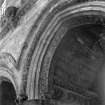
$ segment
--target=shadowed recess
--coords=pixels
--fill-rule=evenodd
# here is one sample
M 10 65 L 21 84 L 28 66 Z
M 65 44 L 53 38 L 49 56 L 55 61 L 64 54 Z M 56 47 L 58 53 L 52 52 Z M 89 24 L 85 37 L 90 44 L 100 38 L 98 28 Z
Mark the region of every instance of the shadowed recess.
M 89 103 L 89 105 L 99 105 L 99 103 L 101 99 L 98 97 L 100 92 L 97 91 L 97 85 L 98 85 L 96 81 L 97 80 L 97 76 L 104 65 L 105 57 L 105 45 L 104 32 L 105 28 L 103 25 L 99 24 L 84 24 L 69 30 L 61 41 L 55 52 L 50 69 L 53 69 L 53 85 L 52 85 L 55 92 L 54 93 L 53 98 L 57 100 L 66 100 L 67 103 L 68 101 L 71 103 L 75 102 L 81 104 L 88 105 L 84 103 L 85 102 Z M 86 97 L 82 99 L 81 96 Z M 71 99 L 70 96 L 70 95 L 72 95 Z M 72 102 L 69 101 L 72 100 Z M 65 97 L 66 95 L 66 99 Z
M 4 82 L 1 82 L 0 87 L 0 105 L 16 105 L 15 101 L 16 97 L 16 94 L 13 86 L 12 83 L 6 81 L 2 81 Z

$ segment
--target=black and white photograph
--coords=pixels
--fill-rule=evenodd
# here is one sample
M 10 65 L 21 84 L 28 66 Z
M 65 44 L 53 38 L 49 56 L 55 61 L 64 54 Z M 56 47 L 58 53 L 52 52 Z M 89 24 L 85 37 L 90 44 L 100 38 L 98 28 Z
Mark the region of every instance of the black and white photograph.
M 105 0 L 0 0 L 0 105 L 105 105 Z

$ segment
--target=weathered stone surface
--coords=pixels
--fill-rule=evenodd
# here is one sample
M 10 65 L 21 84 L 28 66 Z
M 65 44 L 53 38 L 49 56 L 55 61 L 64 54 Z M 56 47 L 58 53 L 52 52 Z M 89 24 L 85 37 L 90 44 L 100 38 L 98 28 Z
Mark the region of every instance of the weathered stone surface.
M 34 100 L 30 100 L 25 102 L 21 105 L 41 105 L 39 101 Z
M 24 105 L 38 105 L 37 101 L 30 101 L 33 99 L 37 99 L 46 100 L 46 95 L 47 91 L 52 97 L 51 91 L 54 91 L 54 86 L 60 87 L 63 92 L 59 93 L 58 98 L 64 93 L 66 93 L 63 101 L 55 100 L 60 104 L 68 105 L 71 103 L 67 100 L 72 96 L 70 92 L 74 86 L 73 94 L 75 93 L 80 95 L 73 95 L 73 100 L 78 100 L 77 104 L 82 103 L 83 99 L 79 97 L 86 97 L 86 100 L 84 101 L 85 105 L 92 105 L 94 102 L 87 98 L 91 96 L 97 96 L 96 92 L 91 86 L 95 77 L 94 73 L 98 74 L 98 71 L 101 71 L 100 65 L 102 60 L 104 63 L 104 57 L 101 51 L 103 48 L 100 49 L 99 44 L 98 46 L 96 42 L 93 47 L 93 40 L 91 40 L 91 37 L 83 37 L 92 34 L 102 34 L 95 30 L 102 30 L 100 29 L 91 28 L 101 24 L 103 27 L 105 24 L 105 0 L 87 0 L 83 1 L 73 0 L 28 0 L 26 1 L 16 0 L 8 0 L 8 6 L 14 6 L 18 9 L 15 15 L 14 21 L 7 21 L 4 27 L 0 29 L 0 82 L 2 77 L 4 77 L 11 81 L 14 87 L 16 94 L 18 98 L 22 95 L 28 96 L 28 101 L 24 102 Z M 71 32 L 74 37 L 77 33 L 81 35 L 76 39 L 79 42 L 74 44 L 74 41 L 72 37 L 68 37 L 66 41 L 67 46 L 63 46 L 59 52 L 57 56 L 54 56 L 59 48 L 60 43 L 64 45 L 64 39 L 68 30 L 73 30 L 74 27 L 84 26 L 88 24 L 91 26 L 88 34 L 84 28 L 80 29 L 85 31 L 81 32 L 75 29 L 73 33 L 70 31 L 68 34 L 70 36 Z M 84 42 L 91 48 L 91 50 L 84 46 Z M 58 69 L 53 67 L 53 61 L 58 67 Z M 71 46 L 75 52 L 72 57 Z M 101 87 L 103 92 L 104 89 L 102 85 L 104 81 L 102 81 Z M 104 38 L 103 38 L 100 45 L 103 44 Z M 57 59 L 55 63 L 53 58 L 55 57 Z M 95 57 L 91 55 L 95 52 Z M 78 46 L 82 43 L 82 47 Z M 91 54 L 86 51 L 89 50 Z M 101 94 L 102 98 L 105 96 Z M 72 103 L 75 104 L 71 98 Z M 90 60 L 86 58 L 92 58 Z M 81 40 L 80 36 L 83 38 Z M 56 80 L 55 85 L 54 80 Z M 83 68 L 86 67 L 88 66 L 88 68 Z M 72 85 L 70 81 L 72 81 Z M 79 92 L 77 91 L 79 88 Z M 67 75 L 72 75 L 70 76 Z M 100 83 L 100 78 L 99 81 Z

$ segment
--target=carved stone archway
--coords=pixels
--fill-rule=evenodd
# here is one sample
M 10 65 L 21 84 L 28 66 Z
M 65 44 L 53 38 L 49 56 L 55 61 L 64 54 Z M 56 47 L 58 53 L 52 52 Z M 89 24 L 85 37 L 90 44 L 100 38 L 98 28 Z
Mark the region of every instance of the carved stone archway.
M 56 50 L 56 49 L 67 31 L 71 28 L 76 27 L 80 25 L 93 24 L 102 24 L 104 27 L 104 5 L 101 4 L 105 2 L 92 1 L 81 4 L 75 6 L 71 6 L 71 8 L 69 3 L 65 1 L 64 2 L 56 2 L 56 3 L 52 5 L 52 8 L 48 7 L 50 8 L 48 12 L 47 8 L 38 20 L 37 20 L 33 26 L 31 31 L 25 42 L 24 47 L 22 54 L 23 55 L 25 55 L 20 58 L 20 69 L 25 70 L 27 70 L 23 72 L 25 73 L 23 77 L 24 82 L 23 83 L 25 88 L 27 82 L 27 93 L 31 99 L 33 96 L 35 99 L 39 98 L 43 99 L 46 92 L 48 92 L 49 78 L 50 67 L 51 61 Z M 36 25 L 37 23 L 37 28 L 35 27 Z M 25 75 L 29 74 L 28 75 L 28 76 Z M 55 8 L 54 6 L 55 4 Z
M 100 27 L 100 28 L 96 30 L 103 28 L 102 34 L 103 32 L 104 34 L 105 18 L 105 1 L 103 0 L 83 0 L 85 1 L 79 0 L 32 0 L 28 1 L 27 2 L 23 3 L 22 7 L 18 7 L 18 9 L 15 18 L 13 18 L 13 22 L 10 18 L 11 21 L 7 21 L 6 25 L 1 29 L 0 36 L 0 77 L 4 77 L 9 79 L 13 85 L 15 89 L 17 98 L 25 98 L 22 96 L 27 96 L 29 100 L 34 99 L 36 99 L 41 100 L 46 99 L 46 94 L 50 94 L 51 91 L 52 93 L 53 87 L 53 79 L 54 75 L 53 74 L 55 70 L 53 70 L 53 61 L 55 62 L 54 56 L 56 55 L 57 50 L 62 42 L 65 38 L 67 33 L 70 32 L 69 34 L 71 35 L 72 31 L 70 30 L 74 30 L 73 35 L 77 30 L 77 33 L 84 34 L 80 32 L 80 31 L 84 29 L 88 26 L 89 30 L 86 31 L 90 31 L 90 26 L 94 31 L 93 27 Z M 90 91 L 88 91 L 88 92 L 83 89 L 80 93 L 84 93 L 85 94 L 82 94 L 90 97 Z M 65 88 L 65 97 L 69 93 Z M 82 41 L 78 39 L 81 44 L 83 42 Z M 105 45 L 104 44 L 102 39 L 101 44 Z M 95 96 L 91 93 L 91 97 Z M 63 89 L 60 88 L 62 93 Z M 100 32 L 97 34 L 101 34 Z

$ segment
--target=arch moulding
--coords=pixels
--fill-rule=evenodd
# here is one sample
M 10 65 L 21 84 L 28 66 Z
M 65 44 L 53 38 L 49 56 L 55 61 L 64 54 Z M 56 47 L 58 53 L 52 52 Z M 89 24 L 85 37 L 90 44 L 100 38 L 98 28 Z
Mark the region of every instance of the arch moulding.
M 20 58 L 18 62 L 19 69 L 23 72 L 22 75 L 22 86 L 20 90 L 28 95 L 29 99 L 35 99 L 44 98 L 45 93 L 48 92 L 48 88 L 49 82 L 50 72 L 49 70 L 51 61 L 55 51 L 57 47 L 61 41 L 65 34 L 68 30 L 79 25 L 85 24 L 89 24 L 93 23 L 101 22 L 101 24 L 105 24 L 105 2 L 103 1 L 90 1 L 85 3 L 74 5 L 76 6 L 71 5 L 71 3 L 66 0 L 62 1 L 57 1 L 55 2 L 51 1 L 43 10 L 43 11 L 37 19 L 32 27 L 32 28 L 24 44 L 24 46 L 21 52 L 21 54 Z

